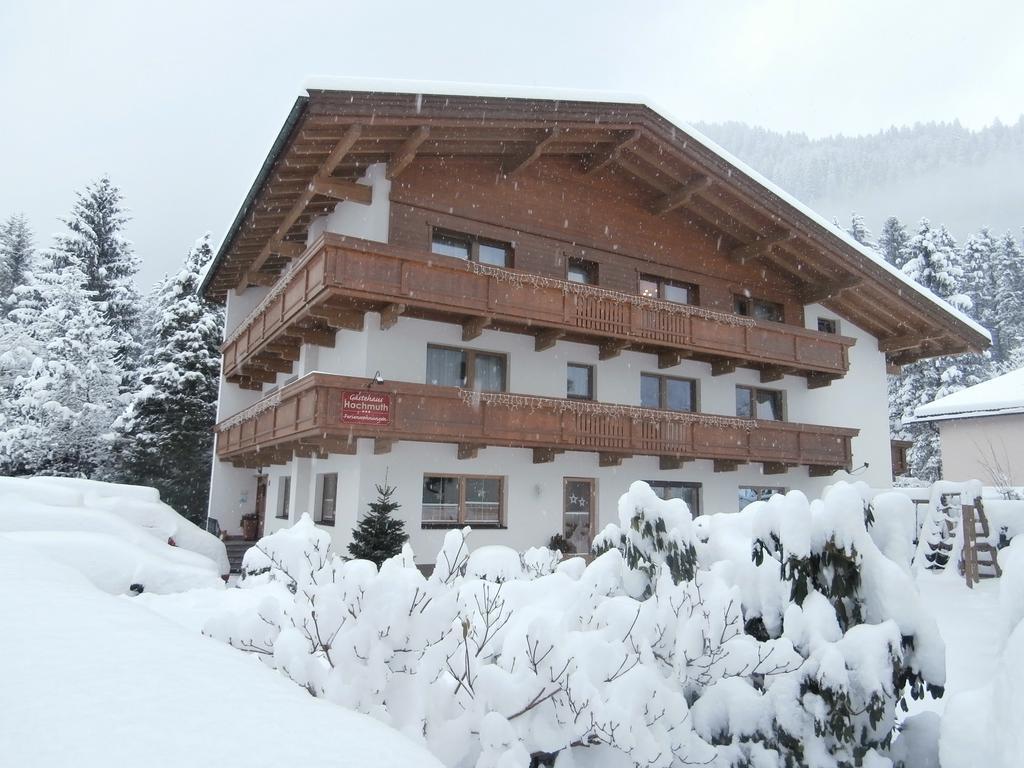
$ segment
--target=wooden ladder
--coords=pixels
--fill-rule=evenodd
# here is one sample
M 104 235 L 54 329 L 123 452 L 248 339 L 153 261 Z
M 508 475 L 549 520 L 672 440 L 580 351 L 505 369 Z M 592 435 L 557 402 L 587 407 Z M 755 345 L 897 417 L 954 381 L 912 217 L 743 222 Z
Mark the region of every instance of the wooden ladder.
M 973 504 L 962 504 L 962 520 L 964 535 L 963 549 L 960 569 L 965 578 L 967 586 L 971 588 L 982 579 L 1001 577 L 1002 572 L 997 559 L 997 549 L 988 542 L 990 529 L 981 498 L 976 498 Z

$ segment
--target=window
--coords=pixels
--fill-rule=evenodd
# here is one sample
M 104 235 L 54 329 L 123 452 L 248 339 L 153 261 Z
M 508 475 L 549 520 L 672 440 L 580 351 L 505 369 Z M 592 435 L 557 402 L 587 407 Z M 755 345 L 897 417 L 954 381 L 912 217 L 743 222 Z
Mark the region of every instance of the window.
M 498 392 L 506 390 L 506 373 L 507 363 L 506 356 L 502 354 L 428 345 L 427 352 L 426 382 L 431 385 L 461 387 L 478 391 Z
M 838 324 L 835 319 L 827 318 L 818 318 L 817 323 L 817 328 L 819 332 L 831 334 L 838 334 Z
M 688 411 L 692 412 L 697 410 L 697 403 L 696 382 L 692 380 L 644 373 L 641 377 L 641 406 L 644 407 L 675 411 Z
M 281 478 L 279 486 L 277 512 L 276 517 L 280 519 L 288 519 L 290 506 L 291 476 L 285 476 Z
M 425 475 L 423 482 L 421 523 L 423 528 L 440 527 L 455 527 L 466 525 L 477 527 L 501 527 L 504 523 L 504 477 L 494 477 L 446 475 Z
M 337 498 L 338 473 L 318 475 L 317 482 L 319 488 L 318 499 L 317 522 L 326 525 L 334 526 Z
M 759 501 L 766 501 L 772 496 L 776 494 L 784 494 L 788 491 L 782 487 L 750 486 L 740 486 L 738 490 L 738 509 L 741 511 L 752 502 Z
M 474 261 L 484 264 L 507 268 L 512 266 L 512 249 L 511 244 L 499 241 L 490 240 L 467 234 L 448 231 L 435 228 L 432 233 L 431 252 L 468 261 Z
M 598 263 L 584 259 L 572 257 L 567 260 L 567 281 L 582 284 L 594 285 L 598 285 Z
M 590 551 L 595 520 L 596 481 L 591 478 L 565 478 L 563 492 L 563 529 L 562 534 L 568 545 L 569 552 L 574 553 L 585 554 Z
M 693 517 L 701 515 L 700 507 L 701 483 L 669 481 L 646 481 L 660 499 L 682 499 L 687 505 Z
M 755 319 L 777 322 L 784 322 L 784 306 L 780 303 L 742 295 L 734 295 L 734 310 L 736 314 L 751 317 Z
M 661 299 L 667 301 L 684 304 L 698 304 L 698 289 L 696 285 L 681 282 L 657 276 L 641 274 L 639 280 L 639 291 L 642 296 Z
M 784 421 L 784 408 L 783 393 L 780 391 L 741 386 L 736 387 L 736 416 L 743 418 Z
M 589 365 L 570 363 L 567 366 L 567 397 L 571 399 L 588 400 L 594 400 L 594 367 Z

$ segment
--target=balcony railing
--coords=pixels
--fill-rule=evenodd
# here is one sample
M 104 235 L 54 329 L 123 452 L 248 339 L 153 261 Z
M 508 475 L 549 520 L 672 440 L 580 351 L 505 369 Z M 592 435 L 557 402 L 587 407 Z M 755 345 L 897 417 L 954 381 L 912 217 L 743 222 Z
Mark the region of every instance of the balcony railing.
M 561 338 L 600 345 L 602 360 L 628 348 L 659 354 L 659 364 L 667 367 L 688 356 L 713 363 L 713 373 L 728 372 L 738 365 L 758 368 L 775 379 L 787 372 L 807 375 L 809 386 L 826 385 L 847 372 L 851 338 L 598 288 L 389 245 L 325 234 L 304 254 L 222 346 L 226 379 L 254 389 L 274 380 L 278 372 L 290 372 L 302 342 L 333 346 L 335 332 L 341 328 L 362 329 L 366 311 L 382 312 L 382 328 L 390 327 L 400 315 L 462 324 L 464 339 L 471 339 L 487 327 L 536 335 L 538 350 L 547 348 Z
M 726 471 L 748 462 L 762 462 L 766 472 L 782 472 L 795 465 L 808 465 L 814 475 L 851 466 L 851 440 L 859 430 L 781 422 L 743 419 L 705 414 L 676 412 L 583 401 L 502 393 L 477 393 L 450 387 L 403 383 L 370 388 L 372 380 L 316 373 L 305 376 L 217 426 L 217 456 L 241 466 L 264 466 L 285 463 L 293 458 L 355 452 L 356 438 L 375 438 L 375 451 L 387 451 L 396 440 L 458 444 L 459 458 L 470 458 L 487 445 L 534 449 L 534 462 L 550 461 L 560 451 L 598 452 L 602 465 L 615 464 L 632 455 L 659 456 L 667 468 L 692 459 L 714 459 L 716 471 Z

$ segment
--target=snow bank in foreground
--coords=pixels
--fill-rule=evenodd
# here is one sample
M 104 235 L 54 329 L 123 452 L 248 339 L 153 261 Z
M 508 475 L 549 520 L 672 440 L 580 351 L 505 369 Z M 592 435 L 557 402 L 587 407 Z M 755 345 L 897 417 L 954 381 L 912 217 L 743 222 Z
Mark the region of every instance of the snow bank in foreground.
M 373 719 L 320 702 L 272 671 L 221 644 L 181 628 L 143 608 L 136 599 L 118 598 L 99 592 L 77 572 L 40 557 L 37 551 L 0 535 L 0 610 L 5 626 L 18 628 L 0 633 L 0 754 L 4 765 L 91 768 L 134 765 L 203 768 L 292 765 L 311 767 L 439 768 L 441 763 L 394 731 Z
M 148 551 L 197 568 L 206 567 L 205 560 L 211 560 L 217 573 L 227 575 L 229 568 L 225 547 L 221 541 L 184 518 L 159 499 L 159 493 L 153 488 L 71 478 L 43 477 L 22 478 L 0 477 L 0 531 L 54 530 L 105 533 L 120 537 Z M 167 541 L 174 541 L 178 554 L 168 554 Z M 190 556 L 191 552 L 202 556 L 203 560 Z

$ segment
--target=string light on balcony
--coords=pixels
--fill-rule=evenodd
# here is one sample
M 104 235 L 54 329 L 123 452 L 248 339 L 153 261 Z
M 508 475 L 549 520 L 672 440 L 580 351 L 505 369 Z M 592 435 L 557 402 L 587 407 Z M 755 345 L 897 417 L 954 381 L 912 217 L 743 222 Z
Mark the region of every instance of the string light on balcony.
M 469 269 L 478 274 L 490 277 L 516 288 L 527 286 L 538 288 L 556 288 L 567 294 L 630 305 L 643 309 L 647 309 L 669 314 L 678 314 L 696 317 L 732 326 L 753 327 L 754 322 L 752 318 L 715 311 L 696 306 L 666 301 L 642 295 L 635 295 L 600 288 L 590 285 L 504 269 L 490 265 L 468 262 Z
M 281 403 L 280 393 L 275 393 L 259 401 L 251 406 L 216 425 L 215 430 L 218 432 L 224 432 L 243 422 L 254 418 L 271 408 L 275 408 Z
M 460 397 L 465 404 L 474 407 L 484 404 L 519 410 L 553 412 L 558 414 L 567 413 L 584 416 L 620 417 L 650 423 L 688 423 L 720 428 L 750 431 L 757 425 L 754 420 L 690 412 L 666 411 L 627 405 L 610 404 L 496 392 L 479 392 L 460 388 Z

